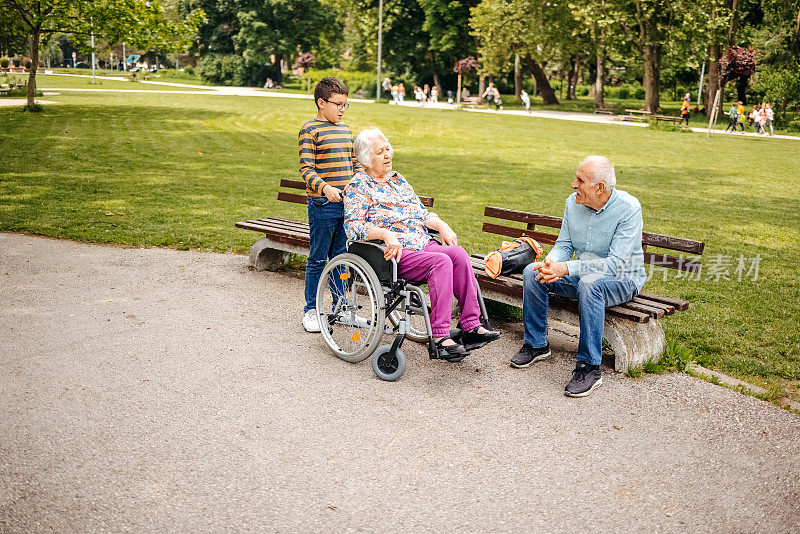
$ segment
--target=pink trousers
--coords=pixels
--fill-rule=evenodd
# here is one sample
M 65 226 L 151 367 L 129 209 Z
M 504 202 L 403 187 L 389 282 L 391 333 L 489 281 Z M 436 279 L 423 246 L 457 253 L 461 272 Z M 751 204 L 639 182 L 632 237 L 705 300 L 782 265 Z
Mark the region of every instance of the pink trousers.
M 450 337 L 450 320 L 452 312 L 452 297 L 455 296 L 461 309 L 460 325 L 463 330 L 471 330 L 481 325 L 480 320 L 480 309 L 477 298 L 477 283 L 468 254 L 462 247 L 442 245 L 432 240 L 420 252 L 404 248 L 398 267 L 398 276 L 408 280 L 427 280 L 431 304 L 430 320 L 434 337 Z

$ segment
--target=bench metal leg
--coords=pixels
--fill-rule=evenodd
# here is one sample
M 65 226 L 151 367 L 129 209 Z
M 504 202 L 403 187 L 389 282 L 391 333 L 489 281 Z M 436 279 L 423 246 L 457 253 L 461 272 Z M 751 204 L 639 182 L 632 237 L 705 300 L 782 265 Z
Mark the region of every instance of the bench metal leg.
M 249 255 L 251 266 L 258 271 L 271 270 L 277 269 L 283 267 L 290 260 L 290 253 L 274 249 L 274 241 L 264 238 L 258 241 L 251 247 Z

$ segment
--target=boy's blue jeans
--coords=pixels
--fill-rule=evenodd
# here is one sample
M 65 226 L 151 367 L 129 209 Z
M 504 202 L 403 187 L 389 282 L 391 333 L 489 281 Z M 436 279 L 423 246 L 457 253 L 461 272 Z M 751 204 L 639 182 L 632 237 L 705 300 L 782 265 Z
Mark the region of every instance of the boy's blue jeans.
M 346 244 L 347 240 L 343 224 L 343 202 L 331 202 L 324 197 L 307 197 L 309 227 L 310 229 L 310 248 L 305 275 L 305 303 L 304 312 L 316 308 L 316 293 L 321 273 L 329 259 L 346 252 Z
M 639 292 L 636 286 L 630 279 L 620 279 L 607 276 L 593 277 L 564 276 L 560 281 L 547 284 L 534 280 L 538 273 L 531 264 L 523 271 L 523 303 L 524 343 L 536 348 L 547 346 L 549 293 L 578 299 L 580 335 L 576 359 L 592 365 L 600 365 L 602 357 L 602 341 L 604 330 L 605 308 L 629 301 Z

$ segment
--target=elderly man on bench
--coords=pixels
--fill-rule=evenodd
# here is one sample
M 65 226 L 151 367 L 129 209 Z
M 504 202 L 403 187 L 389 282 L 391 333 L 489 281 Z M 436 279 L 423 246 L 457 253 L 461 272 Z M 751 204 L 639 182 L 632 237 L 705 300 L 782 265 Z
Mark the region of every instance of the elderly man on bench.
M 511 360 L 511 367 L 523 368 L 552 356 L 546 334 L 548 330 L 547 319 L 550 293 L 578 299 L 580 334 L 576 366 L 571 379 L 565 388 L 565 395 L 573 397 L 585 397 L 602 384 L 601 363 L 605 308 L 629 301 L 641 290 L 646 278 L 642 245 L 642 217 L 640 204 L 636 198 L 617 188 L 614 167 L 606 157 L 590 156 L 581 162 L 571 185 L 574 192 L 567 200 L 562 225 L 556 243 L 544 261 L 528 265 L 523 274 L 523 316 L 525 333 L 523 346 Z

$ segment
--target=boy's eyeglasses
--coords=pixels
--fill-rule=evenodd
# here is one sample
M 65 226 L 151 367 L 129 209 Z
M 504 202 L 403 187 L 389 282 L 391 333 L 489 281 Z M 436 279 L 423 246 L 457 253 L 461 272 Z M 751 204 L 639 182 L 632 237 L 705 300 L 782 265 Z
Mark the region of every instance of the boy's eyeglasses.
M 343 103 L 343 104 L 324 99 L 322 99 L 326 102 L 335 104 L 338 109 L 338 110 L 343 111 L 348 109 L 349 107 L 349 103 Z

